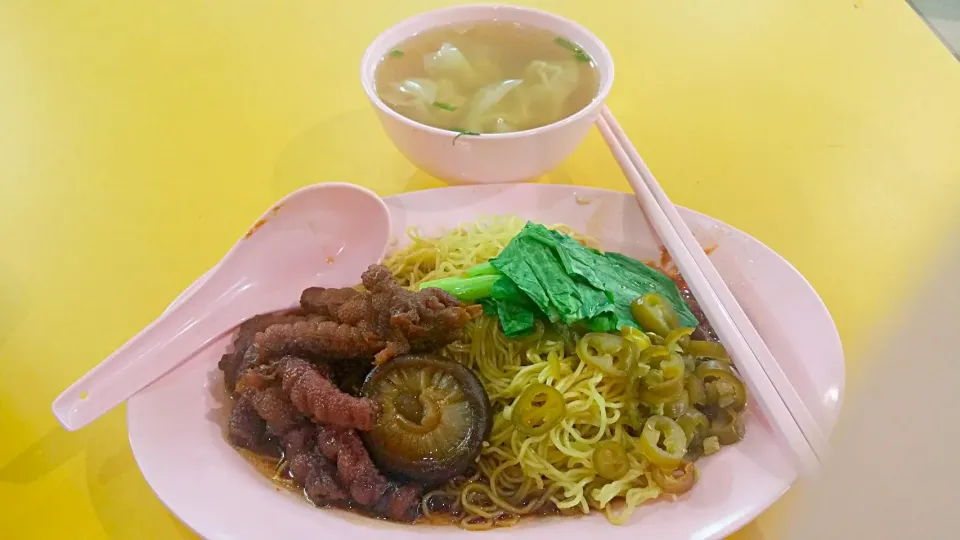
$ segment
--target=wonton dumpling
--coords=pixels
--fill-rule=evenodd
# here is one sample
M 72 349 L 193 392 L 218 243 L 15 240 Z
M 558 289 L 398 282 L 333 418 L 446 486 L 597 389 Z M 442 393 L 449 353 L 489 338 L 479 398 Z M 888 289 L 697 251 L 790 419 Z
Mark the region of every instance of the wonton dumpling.
M 421 78 L 412 78 L 393 84 L 385 91 L 381 97 L 386 102 L 397 107 L 417 107 L 424 104 L 431 105 L 437 98 L 438 85 L 432 80 Z
M 518 130 L 515 115 L 510 113 L 509 101 L 504 99 L 514 90 L 523 84 L 524 80 L 514 79 L 509 79 L 486 86 L 477 91 L 470 103 L 467 114 L 463 124 L 465 130 L 479 133 L 490 132 L 509 132 Z
M 435 79 L 447 78 L 456 81 L 465 86 L 473 86 L 478 84 L 479 78 L 473 67 L 464 54 L 455 46 L 449 43 L 444 43 L 436 53 L 430 53 L 424 56 L 424 69 L 429 76 Z
M 525 70 L 525 83 L 516 93 L 515 97 L 519 103 L 518 113 L 525 123 L 542 123 L 545 118 L 557 119 L 561 117 L 563 104 L 570 96 L 579 84 L 580 70 L 578 63 L 574 60 L 558 62 L 551 62 L 536 60 L 530 63 Z
M 434 81 L 422 78 L 411 78 L 391 85 L 381 96 L 384 101 L 400 110 L 413 120 L 424 123 L 431 123 L 436 121 L 434 111 L 433 103 L 437 100 L 438 86 Z
M 461 94 L 456 84 L 451 79 L 440 79 L 437 84 L 437 88 L 436 101 L 441 103 L 448 104 L 459 109 L 467 102 L 467 97 Z
M 390 85 L 387 90 L 383 92 L 381 96 L 384 101 L 415 121 L 444 128 L 451 128 L 456 126 L 459 119 L 463 114 L 462 107 L 467 102 L 467 98 L 461 94 L 454 83 L 448 79 L 442 79 L 436 82 L 432 80 L 423 78 L 412 78 Z M 452 107 L 453 111 L 437 106 L 439 103 Z

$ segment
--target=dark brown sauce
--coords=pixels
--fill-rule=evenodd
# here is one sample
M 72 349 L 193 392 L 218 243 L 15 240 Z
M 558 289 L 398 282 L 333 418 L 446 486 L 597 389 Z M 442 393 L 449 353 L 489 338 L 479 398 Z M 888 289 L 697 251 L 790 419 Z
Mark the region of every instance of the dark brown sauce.
M 414 523 L 435 526 L 459 526 L 467 514 L 460 505 L 460 496 L 458 491 L 456 495 L 440 496 L 433 496 L 427 503 L 430 511 L 429 515 L 423 515 Z M 505 511 L 493 519 L 490 528 L 511 526 L 521 521 L 527 521 L 535 519 L 559 516 L 575 516 L 584 514 L 575 509 L 561 510 L 548 500 L 535 510 L 529 513 L 520 515 Z M 486 477 L 480 476 L 473 481 L 485 484 L 489 482 Z M 478 523 L 485 520 L 479 516 L 474 516 Z
M 282 453 L 278 443 L 276 452 L 280 457 L 265 456 L 246 449 L 231 445 L 238 454 L 258 473 L 271 482 L 277 491 L 286 491 L 300 498 L 306 503 L 317 508 L 322 508 L 313 503 L 306 495 L 303 490 L 295 485 L 291 476 L 285 469 Z M 422 514 L 409 525 L 448 526 L 458 526 L 466 514 L 459 506 L 459 493 L 455 498 L 450 496 L 446 505 L 434 505 L 429 515 Z M 506 513 L 494 520 L 494 528 L 513 524 L 518 520 L 526 520 L 545 517 L 568 515 L 579 515 L 579 513 L 563 512 L 549 501 L 532 513 L 521 516 Z M 375 513 L 364 507 L 350 503 L 328 507 L 348 511 L 369 518 L 389 521 L 385 517 Z M 222 414 L 220 424 L 225 441 L 230 445 L 227 433 L 227 424 L 234 402 L 233 397 L 224 392 Z M 481 477 L 476 480 L 484 484 L 487 480 Z M 440 497 L 433 497 L 435 502 Z
M 294 483 L 292 476 L 285 468 L 283 452 L 279 442 L 275 441 L 276 446 L 274 451 L 277 457 L 259 454 L 245 448 L 238 447 L 230 443 L 227 425 L 235 400 L 224 388 L 221 400 L 222 406 L 219 422 L 224 440 L 230 446 L 262 476 L 271 482 L 276 490 L 289 492 L 315 508 L 334 508 L 351 512 L 369 518 L 394 522 L 379 514 L 373 512 L 369 509 L 350 502 L 322 507 L 317 505 L 307 497 L 306 493 Z M 420 523 L 424 519 L 422 515 L 414 523 Z M 356 384 L 356 381 L 351 381 L 347 384 Z M 445 524 L 457 523 L 449 521 Z

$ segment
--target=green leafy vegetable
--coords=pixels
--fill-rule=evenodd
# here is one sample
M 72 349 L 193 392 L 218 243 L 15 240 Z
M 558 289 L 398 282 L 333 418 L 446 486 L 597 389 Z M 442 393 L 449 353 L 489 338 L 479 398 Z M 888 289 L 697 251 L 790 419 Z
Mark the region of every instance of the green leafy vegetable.
M 506 336 L 519 336 L 529 334 L 534 328 L 536 318 L 546 318 L 536 305 L 509 279 L 501 276 L 492 288 L 490 301 L 493 306 L 494 312 L 500 320 L 502 328 Z
M 395 49 L 390 52 L 389 55 L 390 56 L 394 58 L 399 58 L 403 57 L 405 53 L 401 50 Z
M 562 261 L 563 256 L 558 254 L 564 250 L 558 239 L 569 238 L 536 224 L 528 223 L 524 228 L 506 247 L 497 258 L 490 261 L 493 266 L 513 282 L 547 317 L 551 323 L 562 322 L 567 324 L 588 319 L 613 310 L 613 306 L 604 291 L 577 277 L 576 272 L 569 272 Z M 581 244 L 569 239 L 583 250 Z
M 697 322 L 672 280 L 657 270 L 618 253 L 604 253 L 584 246 L 572 238 L 529 221 L 524 228 L 504 249 L 498 257 L 467 271 L 467 277 L 448 278 L 423 284 L 422 287 L 439 287 L 466 301 L 482 300 L 486 314 L 497 314 L 505 334 L 512 337 L 532 332 L 535 319 L 545 319 L 556 324 L 582 323 L 593 332 L 615 331 L 625 327 L 641 328 L 630 311 L 631 302 L 644 294 L 656 293 L 669 303 L 676 312 L 681 327 L 695 327 Z
M 432 105 L 437 108 L 447 111 L 452 112 L 457 110 L 457 107 L 453 105 L 441 102 L 435 101 Z

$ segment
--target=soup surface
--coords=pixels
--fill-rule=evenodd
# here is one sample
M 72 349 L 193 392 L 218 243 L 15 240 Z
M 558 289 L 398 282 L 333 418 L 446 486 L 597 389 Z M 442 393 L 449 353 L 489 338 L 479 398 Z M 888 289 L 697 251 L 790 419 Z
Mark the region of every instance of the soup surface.
M 379 97 L 391 108 L 412 120 L 435 127 L 471 134 L 504 133 L 535 128 L 552 123 L 572 115 L 590 103 L 598 91 L 598 75 L 592 59 L 576 44 L 547 30 L 513 23 L 492 21 L 465 25 L 454 25 L 437 28 L 415 35 L 397 46 L 383 58 L 376 71 L 376 87 Z

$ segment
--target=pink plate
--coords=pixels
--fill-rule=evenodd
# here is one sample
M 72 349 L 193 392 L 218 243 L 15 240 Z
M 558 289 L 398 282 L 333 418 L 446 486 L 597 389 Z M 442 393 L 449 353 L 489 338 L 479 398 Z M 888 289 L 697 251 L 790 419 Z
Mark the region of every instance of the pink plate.
M 453 527 L 399 525 L 365 518 L 342 511 L 317 509 L 295 494 L 279 491 L 225 442 L 218 423 L 221 385 L 216 364 L 231 338 L 223 336 L 128 401 L 128 427 L 132 449 L 145 478 L 166 506 L 196 532 L 209 539 L 328 538 L 374 539 L 465 538 L 469 534 Z M 844 384 L 844 363 L 839 337 L 830 315 L 814 290 L 789 263 L 748 235 L 701 214 L 681 208 L 681 214 L 704 247 L 717 246 L 711 258 L 827 435 L 839 412 Z M 712 539 L 725 537 L 753 519 L 785 492 L 796 478 L 787 454 L 780 449 L 762 414 L 749 417 L 745 441 L 701 461 L 701 480 L 693 491 L 675 503 L 655 503 L 641 508 L 626 526 L 612 526 L 602 515 L 527 520 L 512 528 L 470 534 L 470 538 L 573 539 L 600 532 L 608 539 Z M 605 247 L 645 261 L 659 257 L 659 242 L 631 195 L 571 186 L 523 184 L 458 187 L 415 192 L 387 198 L 394 235 L 403 242 L 405 229 L 415 226 L 430 234 L 485 215 L 513 214 L 542 223 L 565 223 L 599 239 Z

